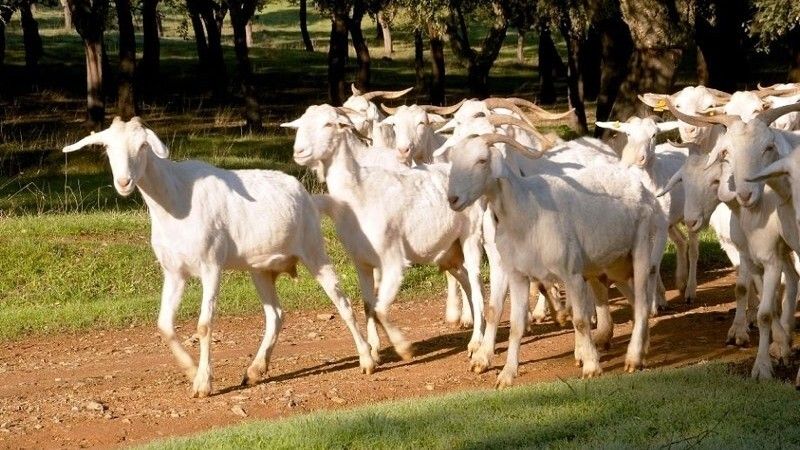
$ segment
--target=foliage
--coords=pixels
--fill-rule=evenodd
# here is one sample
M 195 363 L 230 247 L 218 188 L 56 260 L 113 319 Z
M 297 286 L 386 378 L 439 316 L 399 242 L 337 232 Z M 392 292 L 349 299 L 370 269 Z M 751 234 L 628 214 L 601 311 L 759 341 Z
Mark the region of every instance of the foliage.
M 800 26 L 800 3 L 796 0 L 753 0 L 753 6 L 755 10 L 752 21 L 748 24 L 748 29 L 751 35 L 759 38 L 762 46 L 766 47 L 783 37 Z

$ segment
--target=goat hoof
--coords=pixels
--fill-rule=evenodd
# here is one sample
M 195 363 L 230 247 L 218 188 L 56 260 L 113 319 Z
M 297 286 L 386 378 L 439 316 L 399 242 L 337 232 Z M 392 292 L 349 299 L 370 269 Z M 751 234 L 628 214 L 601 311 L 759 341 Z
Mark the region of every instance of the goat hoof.
M 693 304 L 696 300 L 696 298 L 694 297 L 688 296 L 690 297 L 685 297 L 685 303 L 688 304 Z
M 628 373 L 633 373 L 640 370 L 644 370 L 645 364 L 643 360 L 638 358 L 627 358 L 624 365 L 624 371 Z
M 374 372 L 376 365 L 373 358 L 367 355 L 368 356 L 361 356 L 359 359 L 359 363 L 362 373 L 363 374 L 370 375 Z
M 485 372 L 489 367 L 490 363 L 489 358 L 485 353 L 478 350 L 473 355 L 470 362 L 470 370 L 475 373 L 478 374 Z
M 473 327 L 473 321 L 471 317 L 467 319 L 462 318 L 459 323 L 460 328 L 464 329 L 468 329 Z
M 403 343 L 396 346 L 395 345 L 395 349 L 396 353 L 400 356 L 403 361 L 410 361 L 413 357 L 413 346 L 407 343 Z
M 582 378 L 587 379 L 595 378 L 600 376 L 603 372 L 601 366 L 596 362 L 589 363 L 585 363 L 583 367 Z
M 751 378 L 758 380 L 768 380 L 773 378 L 773 370 L 771 362 L 762 362 L 756 361 L 751 372 Z
M 504 368 L 498 375 L 495 385 L 495 389 L 503 389 L 509 387 L 513 384 L 513 380 L 516 374 L 511 371 L 508 371 Z

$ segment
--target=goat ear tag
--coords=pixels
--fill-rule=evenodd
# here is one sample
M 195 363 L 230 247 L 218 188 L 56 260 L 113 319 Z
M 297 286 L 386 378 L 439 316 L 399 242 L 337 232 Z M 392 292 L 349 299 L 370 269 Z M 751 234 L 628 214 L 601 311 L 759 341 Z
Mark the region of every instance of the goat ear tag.
M 660 98 L 656 103 L 655 108 L 654 106 L 654 111 L 658 112 L 662 112 L 667 110 L 668 109 L 666 99 L 662 98 Z

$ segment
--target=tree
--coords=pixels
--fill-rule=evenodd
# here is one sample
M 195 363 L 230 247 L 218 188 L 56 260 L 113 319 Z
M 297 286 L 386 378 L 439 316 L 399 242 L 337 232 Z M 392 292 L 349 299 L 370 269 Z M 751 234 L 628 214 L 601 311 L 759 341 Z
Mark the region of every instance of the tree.
M 749 24 L 750 35 L 759 38 L 761 48 L 776 47 L 782 39 L 786 39 L 783 50 L 787 53 L 788 70 L 787 77 L 789 81 L 800 82 L 800 3 L 795 0 L 752 0 L 755 8 L 755 13 L 752 20 Z
M 637 99 L 637 94 L 646 92 L 669 93 L 672 89 L 676 69 L 682 55 L 682 50 L 686 45 L 690 32 L 694 29 L 692 0 L 619 0 L 623 19 L 628 25 L 634 45 L 634 50 L 628 66 L 628 73 L 621 86 L 612 110 L 612 117 L 623 120 L 633 115 L 645 115 L 649 113 L 648 108 Z
M 621 13 L 618 9 L 611 12 L 603 19 L 598 22 L 597 27 L 601 37 L 601 59 L 600 88 L 598 93 L 596 111 L 596 120 L 605 121 L 609 119 L 613 105 L 616 100 L 620 86 L 627 75 L 627 68 L 633 48 L 633 44 L 627 24 L 622 20 Z M 596 137 L 602 135 L 604 129 L 598 127 L 594 129 Z
M 127 121 L 138 114 L 136 103 L 134 82 L 136 61 L 136 45 L 130 0 L 115 0 L 118 21 L 119 35 L 119 64 L 117 110 L 117 114 Z
M 698 49 L 698 83 L 725 91 L 731 92 L 736 90 L 738 78 L 746 74 L 746 58 L 742 58 L 741 49 L 745 47 L 744 36 L 742 28 L 745 18 L 749 13 L 747 0 L 706 0 L 699 2 L 695 24 L 695 38 Z
M 10 21 L 14 11 L 14 8 L 9 5 L 0 5 L 0 80 L 4 80 L 4 61 L 6 50 L 6 24 Z M 7 82 L 1 83 L 0 94 L 2 94 Z
M 364 0 L 353 0 L 352 17 L 347 19 L 347 27 L 349 31 L 358 62 L 358 68 L 356 73 L 355 84 L 358 89 L 362 91 L 369 91 L 370 77 L 371 60 L 368 46 L 365 40 L 362 29 L 362 22 L 364 14 L 367 12 L 367 6 Z
M 305 47 L 306 51 L 313 52 L 314 50 L 313 44 L 308 31 L 307 22 L 307 0 L 300 0 L 299 5 L 299 10 L 300 28 L 302 37 Z
M 83 40 L 85 53 L 87 81 L 87 105 L 88 119 L 87 123 L 91 128 L 98 129 L 102 128 L 105 116 L 105 102 L 103 88 L 103 35 L 105 30 L 106 18 L 108 7 L 108 0 L 68 0 L 70 11 L 76 30 Z
M 489 73 L 499 53 L 505 38 L 509 23 L 508 18 L 508 5 L 498 0 L 492 0 L 489 5 L 491 21 L 486 35 L 478 52 L 471 47 L 469 33 L 464 9 L 465 5 L 459 0 L 451 0 L 450 12 L 445 21 L 445 29 L 449 39 L 452 51 L 467 67 L 470 94 L 479 98 L 489 97 Z
M 259 131 L 263 128 L 261 113 L 252 79 L 252 65 L 249 58 L 246 28 L 253 16 L 257 5 L 255 0 L 228 0 L 234 35 L 234 45 L 237 61 L 238 76 L 245 105 L 246 124 L 251 131 Z
M 224 97 L 226 93 L 227 78 L 223 53 L 221 43 L 221 32 L 223 20 L 227 12 L 227 4 L 223 3 L 219 4 L 212 0 L 186 0 L 189 14 L 195 35 L 200 63 L 201 67 L 208 77 L 215 97 L 220 98 Z
M 566 69 L 552 39 L 549 26 L 546 22 L 542 21 L 538 24 L 539 30 L 539 41 L 537 50 L 539 65 L 538 69 L 539 77 L 539 88 L 538 101 L 542 104 L 552 104 L 556 101 L 555 78 L 566 73 Z
M 153 86 L 158 81 L 160 66 L 160 52 L 159 21 L 157 7 L 160 0 L 142 0 L 142 27 L 143 41 L 142 56 L 140 64 L 140 72 L 144 81 L 143 86 Z
M 393 41 L 391 31 L 391 21 L 394 14 L 388 7 L 383 7 L 375 13 L 376 21 L 380 29 L 384 47 L 384 58 L 391 58 L 393 54 Z
M 348 14 L 349 5 L 343 0 L 334 0 L 329 9 L 331 16 L 331 24 L 330 41 L 328 55 L 328 71 L 329 99 L 331 103 L 336 106 L 341 105 L 346 95 L 345 84 L 345 74 L 348 46 Z
M 431 64 L 430 100 L 430 104 L 440 106 L 445 105 L 445 76 L 446 74 L 444 52 L 444 44 L 441 32 L 433 22 L 429 22 L 427 27 L 430 42 Z
M 43 55 L 43 50 L 42 41 L 39 32 L 38 23 L 33 15 L 34 2 L 30 0 L 20 0 L 17 6 L 20 12 L 21 24 L 23 31 L 23 43 L 25 50 L 25 60 L 27 76 L 32 85 L 36 85 L 38 81 L 38 62 Z

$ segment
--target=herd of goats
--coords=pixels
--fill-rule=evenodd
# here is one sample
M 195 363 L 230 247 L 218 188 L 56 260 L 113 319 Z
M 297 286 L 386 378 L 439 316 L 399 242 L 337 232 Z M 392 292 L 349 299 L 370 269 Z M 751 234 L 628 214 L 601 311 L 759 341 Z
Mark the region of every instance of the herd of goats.
M 676 287 L 687 302 L 695 299 L 699 232 L 710 223 L 736 270 L 736 312 L 727 340 L 736 345 L 749 344 L 749 325 L 756 320 L 759 329 L 758 350 L 751 376 L 761 379 L 773 377 L 772 358 L 785 360 L 790 355 L 800 267 L 795 254 L 800 250 L 800 130 L 800 93 L 800 84 L 782 84 L 729 94 L 701 86 L 685 88 L 673 95 L 645 94 L 639 98 L 656 111 L 671 111 L 677 121 L 633 117 L 626 122 L 597 122 L 598 126 L 621 133 L 618 149 L 589 136 L 567 141 L 537 130 L 533 121 L 558 120 L 572 113 L 553 114 L 519 97 L 466 100 L 447 108 L 424 105 L 389 107 L 375 101 L 402 97 L 407 91 L 354 92 L 342 107 L 315 104 L 296 120 L 280 125 L 295 130 L 294 162 L 312 170 L 327 186 L 327 193 L 311 196 L 295 177 L 271 170 L 224 170 L 199 161 L 170 162 L 168 148 L 136 117 L 126 123 L 117 117 L 109 127 L 62 149 L 66 153 L 94 145 L 105 147 L 117 193 L 126 197 L 138 188 L 148 208 L 152 224 L 152 247 L 165 275 L 157 327 L 192 384 L 192 396 L 205 397 L 211 392 L 211 325 L 223 269 L 249 270 L 263 305 L 266 320 L 263 339 L 242 383 L 251 385 L 264 376 L 283 322 L 274 280 L 283 272 L 295 276 L 297 262 L 303 263 L 325 290 L 353 335 L 362 372 L 370 374 L 379 362 L 379 325 L 401 358 L 412 358 L 412 347 L 388 314 L 410 264 L 434 264 L 444 271 L 448 282 L 446 321 L 473 327 L 467 348 L 473 372 L 489 368 L 506 293 L 510 295 L 510 333 L 506 364 L 497 377 L 497 387 L 510 385 L 517 373 L 520 342 L 529 320 L 543 318 L 547 311 L 562 323 L 570 316 L 575 332 L 575 359 L 585 378 L 602 374 L 597 348 L 608 348 L 614 333 L 607 292 L 612 283 L 633 307 L 633 328 L 625 359 L 625 371 L 643 369 L 649 341 L 648 317 L 667 303 L 659 269 L 668 238 L 677 247 Z M 366 314 L 366 340 L 361 333 L 325 249 L 319 214 L 329 215 L 357 273 Z M 197 330 L 201 347 L 197 366 L 176 335 L 173 323 L 188 277 L 200 277 L 203 291 Z M 484 252 L 489 262 L 489 301 L 485 309 L 480 269 Z M 656 144 L 658 133 L 678 129 L 682 142 Z M 537 305 L 528 313 L 531 294 Z

